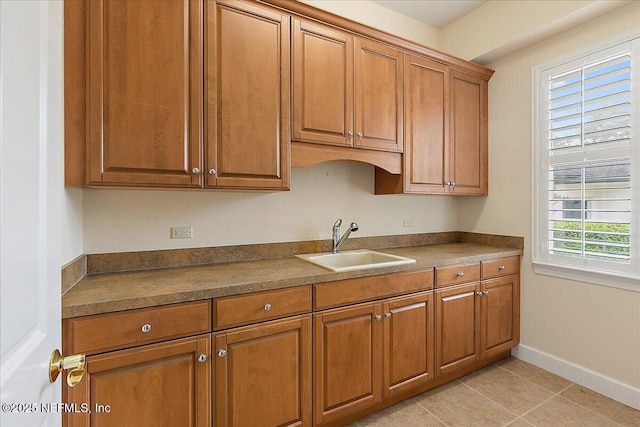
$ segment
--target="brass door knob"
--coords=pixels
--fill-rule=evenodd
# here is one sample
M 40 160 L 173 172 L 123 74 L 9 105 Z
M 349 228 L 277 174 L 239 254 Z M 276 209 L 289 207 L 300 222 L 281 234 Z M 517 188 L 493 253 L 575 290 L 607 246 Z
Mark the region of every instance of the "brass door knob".
M 84 354 L 80 354 L 64 357 L 63 358 L 59 350 L 56 349 L 51 353 L 49 367 L 49 381 L 53 384 L 62 370 L 70 370 L 67 375 L 67 384 L 71 387 L 75 387 L 82 379 L 85 373 L 85 363 L 86 359 Z

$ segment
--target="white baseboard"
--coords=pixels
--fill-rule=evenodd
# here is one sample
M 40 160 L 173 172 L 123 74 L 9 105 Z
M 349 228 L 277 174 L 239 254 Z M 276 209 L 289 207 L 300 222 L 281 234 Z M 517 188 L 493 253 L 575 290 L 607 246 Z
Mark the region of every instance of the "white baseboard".
M 584 367 L 528 346 L 520 344 L 520 345 L 512 349 L 512 355 L 517 358 L 553 373 L 624 404 L 640 410 L 640 389 L 608 377 Z

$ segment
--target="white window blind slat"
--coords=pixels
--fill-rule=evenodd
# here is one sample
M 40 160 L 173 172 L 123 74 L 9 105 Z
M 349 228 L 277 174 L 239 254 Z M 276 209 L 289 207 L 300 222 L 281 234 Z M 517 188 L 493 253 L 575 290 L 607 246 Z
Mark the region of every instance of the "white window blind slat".
M 631 189 L 629 184 L 631 177 L 630 159 L 617 159 L 602 161 L 584 161 L 579 163 L 557 164 L 549 166 L 548 241 L 549 253 L 616 262 L 628 262 L 630 258 L 631 217 L 630 212 Z

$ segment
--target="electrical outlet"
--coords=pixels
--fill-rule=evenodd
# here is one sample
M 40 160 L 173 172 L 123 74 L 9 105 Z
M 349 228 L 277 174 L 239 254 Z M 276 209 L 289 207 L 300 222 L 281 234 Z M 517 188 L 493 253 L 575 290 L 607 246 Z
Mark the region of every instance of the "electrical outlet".
M 403 226 L 406 227 L 413 227 L 414 225 L 413 218 L 404 218 L 403 221 Z
M 193 227 L 191 226 L 181 226 L 177 227 L 171 227 L 171 239 L 179 239 L 192 238 L 193 236 Z

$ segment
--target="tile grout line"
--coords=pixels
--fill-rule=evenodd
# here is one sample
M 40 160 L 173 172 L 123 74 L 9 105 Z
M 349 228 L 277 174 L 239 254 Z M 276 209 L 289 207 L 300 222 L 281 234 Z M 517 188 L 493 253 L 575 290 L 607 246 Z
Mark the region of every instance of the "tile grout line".
M 568 388 L 575 384 L 575 383 L 563 377 L 558 376 L 558 377 L 570 382 L 570 385 L 562 389 L 558 392 L 556 392 L 531 380 L 531 379 L 527 378 L 504 367 L 497 365 L 496 364 L 497 367 L 506 371 L 538 387 L 548 391 L 552 393 L 560 393 L 564 391 Z
M 532 425 L 535 427 L 535 425 L 527 420 L 526 421 L 523 417 L 552 399 L 557 396 L 563 397 L 559 395 L 574 385 L 576 384 L 572 382 L 567 386 L 557 392 L 556 392 L 540 385 L 522 376 L 503 367 L 496 364 L 495 366 L 502 369 L 511 374 L 532 384 L 537 387 L 552 393 L 550 397 L 544 400 L 537 405 L 519 415 L 508 423 L 510 424 L 519 419 Z M 515 413 L 507 408 L 503 405 L 499 403 L 475 389 L 471 386 L 458 379 L 459 382 L 475 392 L 495 403 L 510 412 Z
M 536 425 L 523 418 L 525 416 L 529 414 L 538 408 L 542 406 L 556 397 L 559 397 L 561 393 L 568 389 L 574 385 L 574 383 L 571 383 L 570 385 L 564 388 L 558 392 L 554 394 L 529 410 L 524 413 L 520 416 L 524 421 L 528 422 L 534 426 Z
M 566 397 L 559 395 L 557 396 L 559 397 L 586 410 L 595 414 L 620 426 L 624 427 L 624 425 L 606 416 L 578 403 Z
M 523 414 L 520 416 L 522 417 L 538 407 L 552 398 L 557 396 L 562 398 L 583 408 L 588 410 L 593 413 L 613 422 L 619 425 L 623 426 L 623 425 L 612 419 L 606 416 L 595 411 L 561 395 L 565 391 L 575 385 L 580 386 L 576 383 L 571 381 L 571 384 L 557 392 L 555 395 Z M 517 376 L 538 386 L 553 393 L 553 391 L 530 380 L 502 366 L 496 364 L 496 366 L 512 374 Z M 568 381 L 570 381 L 563 377 L 557 376 Z
M 475 393 L 481 396 L 502 408 L 508 412 L 517 416 L 515 418 L 508 422 L 508 423 L 504 425 L 507 426 L 520 417 L 519 415 L 518 415 L 513 411 L 509 409 L 503 405 L 480 392 L 469 385 L 458 379 L 459 382 L 463 385 L 468 388 Z
M 524 417 L 547 403 L 557 397 L 588 411 L 621 427 L 625 427 L 625 425 L 620 423 L 613 419 L 592 409 L 561 395 L 563 393 L 575 385 L 578 386 L 578 384 L 572 382 L 567 386 L 556 392 L 547 388 L 501 366 L 495 365 L 500 368 L 511 374 L 551 393 L 552 395 L 530 409 L 519 415 L 505 424 L 507 426 L 519 420 L 532 426 L 537 427 L 533 423 L 525 419 Z M 516 414 L 515 412 L 489 397 L 462 381 L 462 377 L 451 382 L 460 384 L 477 394 L 497 405 L 511 414 Z M 409 398 L 419 407 L 435 418 L 439 422 L 446 427 L 450 427 L 447 423 L 423 405 L 417 400 L 417 396 Z M 353 422 L 358 427 L 362 427 L 358 419 Z
M 432 412 L 427 408 L 426 408 L 422 405 L 416 400 L 416 396 L 415 395 L 412 399 L 415 404 L 426 411 L 430 414 L 440 422 L 446 427 L 449 427 L 449 425 Z

